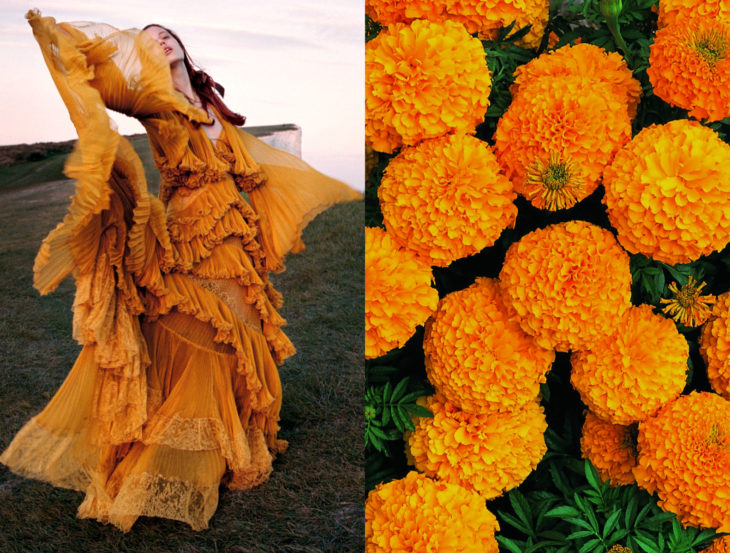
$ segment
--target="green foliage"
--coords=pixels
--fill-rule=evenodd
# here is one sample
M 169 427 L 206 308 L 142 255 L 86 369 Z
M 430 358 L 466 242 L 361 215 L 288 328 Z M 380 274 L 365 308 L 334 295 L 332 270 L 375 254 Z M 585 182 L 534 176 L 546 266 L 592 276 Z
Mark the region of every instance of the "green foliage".
M 422 388 L 407 393 L 410 377 L 406 376 L 394 385 L 388 378 L 383 386 L 369 386 L 365 395 L 365 441 L 366 447 L 371 447 L 389 457 L 390 453 L 385 445 L 386 441 L 400 440 L 404 432 L 416 430 L 411 416 L 426 417 L 434 416 L 430 411 L 415 402 L 418 398 L 428 394 L 428 390 Z M 396 372 L 396 368 L 384 366 L 374 366 L 369 368 L 369 374 L 377 380 Z
M 693 553 L 707 547 L 717 534 L 712 530 L 701 530 L 691 527 L 683 528 L 674 514 L 662 511 L 652 496 L 635 486 L 611 487 L 607 482 L 601 483 L 598 473 L 590 462 L 553 456 L 547 463 L 547 469 L 554 478 L 554 489 L 537 489 L 526 492 L 515 490 L 508 493 L 509 510 L 496 510 L 503 533 L 496 537 L 504 549 L 513 553 L 604 553 L 617 544 L 629 547 L 634 553 Z

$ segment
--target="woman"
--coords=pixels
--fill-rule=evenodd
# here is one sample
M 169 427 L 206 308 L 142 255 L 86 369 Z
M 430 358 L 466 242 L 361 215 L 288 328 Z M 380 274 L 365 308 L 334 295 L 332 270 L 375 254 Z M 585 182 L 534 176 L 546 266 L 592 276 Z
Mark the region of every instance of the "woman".
M 16 473 L 86 492 L 78 516 L 109 522 L 126 532 L 140 515 L 181 519 L 195 529 L 205 528 L 216 507 L 220 482 L 234 489 L 248 489 L 268 479 L 275 454 L 284 452 L 286 443 L 276 438 L 282 390 L 276 365 L 295 352 L 281 328 L 285 321 L 276 313 L 282 299 L 267 280 L 268 272 L 282 270 L 284 254 L 301 249 L 301 229 L 318 213 L 334 203 L 360 198 L 357 192 L 317 172 L 293 156 L 269 147 L 236 127 L 245 119 L 229 110 L 215 91 L 224 92 L 206 73 L 195 69 L 180 40 L 166 28 L 154 24 L 141 31 L 121 31 L 99 24 L 59 24 L 33 10 L 27 15 L 47 64 L 80 136 L 64 172 L 76 180 L 76 193 L 65 219 L 44 241 L 34 267 L 34 285 L 42 294 L 53 290 L 69 273 L 75 276 L 74 335 L 84 346 L 68 377 L 46 408 L 22 428 L 0 460 Z M 110 127 L 106 106 L 138 118 L 147 130 L 153 155 L 161 176 L 159 199 L 146 192 L 143 167 L 130 145 Z

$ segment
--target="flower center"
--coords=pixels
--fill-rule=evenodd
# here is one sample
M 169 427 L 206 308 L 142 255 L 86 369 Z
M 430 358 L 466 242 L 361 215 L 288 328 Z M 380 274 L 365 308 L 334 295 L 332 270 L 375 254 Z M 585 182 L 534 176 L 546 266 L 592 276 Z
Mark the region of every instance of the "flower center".
M 691 47 L 711 66 L 725 58 L 728 48 L 728 40 L 719 30 L 713 29 L 699 32 L 691 41 Z
M 710 295 L 706 296 L 700 296 L 701 292 L 705 285 L 705 282 L 697 282 L 693 276 L 689 276 L 688 282 L 679 289 L 675 281 L 670 284 L 669 289 L 675 296 L 670 299 L 661 298 L 660 302 L 666 305 L 662 311 L 684 325 L 692 327 L 701 325 L 708 319 L 712 311 L 711 307 L 715 301 L 715 297 Z
M 527 169 L 525 191 L 525 196 L 537 207 L 553 211 L 571 207 L 578 201 L 577 197 L 583 187 L 583 180 L 573 162 L 568 158 L 563 158 L 558 152 L 550 152 L 547 163 L 543 163 L 540 159 L 536 159 Z

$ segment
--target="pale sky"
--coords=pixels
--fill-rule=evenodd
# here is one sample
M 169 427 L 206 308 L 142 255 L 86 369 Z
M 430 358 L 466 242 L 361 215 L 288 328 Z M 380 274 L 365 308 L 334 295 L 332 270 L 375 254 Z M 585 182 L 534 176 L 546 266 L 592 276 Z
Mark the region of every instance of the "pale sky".
M 91 0 L 38 0 L 31 4 L 21 0 L 0 0 L 0 145 L 74 139 L 76 135 L 65 108 L 55 88 L 25 17 L 27 9 L 38 8 L 43 16 L 52 16 L 59 22 L 87 21 L 107 23 L 121 29 L 142 27 L 149 23 L 158 23 L 173 29 L 182 39 L 193 60 L 226 88 L 225 101 L 231 108 L 247 117 L 247 126 L 293 123 L 302 127 L 302 154 L 304 159 L 319 170 L 362 190 L 364 186 L 364 10 L 362 0 L 133 0 L 105 5 Z M 122 134 L 144 132 L 140 124 L 124 115 L 111 113 Z

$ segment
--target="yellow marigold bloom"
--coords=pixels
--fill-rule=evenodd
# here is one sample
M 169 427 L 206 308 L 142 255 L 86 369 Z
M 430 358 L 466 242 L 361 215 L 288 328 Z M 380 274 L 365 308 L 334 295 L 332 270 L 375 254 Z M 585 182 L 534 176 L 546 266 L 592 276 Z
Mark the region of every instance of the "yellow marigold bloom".
M 637 483 L 651 493 L 657 492 L 660 500 L 657 504 L 665 510 L 675 513 L 682 524 L 716 529 L 721 532 L 730 532 L 730 402 L 717 394 L 706 392 L 694 392 L 681 396 L 661 409 L 657 415 L 639 423 L 638 448 L 638 464 L 634 471 Z
M 714 540 L 711 545 L 704 549 L 699 552 L 701 553 L 730 553 L 730 535 L 725 535 Z
M 379 485 L 369 493 L 365 505 L 365 553 L 413 553 L 417 552 L 462 553 L 497 553 L 499 548 L 494 534 L 499 528 L 496 517 L 488 510 L 480 496 L 459 486 L 431 479 L 412 470 L 404 478 Z
M 615 93 L 613 84 L 598 82 L 581 75 L 565 75 L 545 75 L 519 88 L 520 92 L 498 122 L 495 134 L 495 153 L 505 173 L 514 183 L 516 191 L 529 199 L 534 206 L 545 209 L 568 208 L 592 193 L 598 187 L 605 166 L 611 162 L 617 150 L 631 138 L 631 126 L 624 99 Z
M 530 232 L 508 249 L 500 275 L 504 304 L 515 310 L 520 324 L 525 332 L 534 336 L 540 345 L 561 351 L 589 349 L 597 340 L 612 333 L 619 323 L 619 316 L 629 308 L 631 280 L 628 256 L 609 231 L 583 221 L 569 221 Z
M 437 394 L 426 398 L 422 398 L 418 401 L 434 414 L 434 418 L 418 418 L 415 423 L 415 431 L 406 433 L 404 437 L 407 443 L 406 454 L 411 464 L 427 475 L 478 492 L 485 499 L 491 499 L 519 485 L 532 471 L 547 451 L 544 436 L 547 425 L 542 408 L 536 399 L 522 407 L 510 412 L 474 414 L 459 410 L 455 405 Z
M 496 39 L 500 29 L 509 25 L 514 22 L 513 32 L 531 24 L 530 30 L 524 37 L 517 41 L 518 45 L 528 48 L 537 48 L 540 44 L 547 24 L 549 13 L 549 0 L 446 0 L 448 16 L 452 19 L 462 22 L 470 33 L 478 33 L 481 38 L 488 40 Z
M 479 413 L 515 410 L 534 400 L 540 394 L 539 384 L 546 381 L 546 374 L 555 358 L 554 351 L 542 348 L 513 321 L 502 301 L 498 281 L 479 277 L 474 284 L 466 289 L 450 293 L 441 300 L 434 314 L 427 323 L 424 341 L 425 365 L 429 380 L 444 397 L 464 411 Z
M 443 20 L 446 6 L 444 1 L 420 0 L 366 0 L 365 5 L 366 14 L 372 19 L 383 25 L 390 25 L 394 23 L 408 23 L 416 19 L 425 19 L 431 21 L 439 21 Z
M 438 304 L 438 293 L 431 285 L 433 279 L 430 267 L 421 261 L 411 252 L 401 249 L 386 232 L 379 228 L 365 228 L 365 358 L 375 358 L 403 344 L 411 337 L 417 326 L 424 323 Z
M 454 260 L 477 253 L 486 247 L 492 246 L 506 227 L 513 227 L 518 210 L 513 202 L 516 197 L 511 181 L 501 174 L 496 158 L 486 143 L 471 136 L 456 134 L 425 141 L 414 147 L 404 149 L 388 165 L 378 191 L 385 226 L 392 237 L 402 245 L 415 253 L 430 265 L 446 266 Z
M 365 89 L 366 111 L 366 139 L 376 151 L 391 153 L 402 145 L 414 145 L 425 139 L 438 137 L 453 132 L 473 133 L 477 125 L 482 122 L 488 106 L 491 87 L 491 74 L 487 66 L 483 46 L 479 40 L 471 36 L 461 24 L 451 21 L 440 23 L 417 20 L 410 24 L 395 23 L 366 44 L 366 70 Z
M 663 308 L 663 312 L 670 316 L 675 320 L 686 326 L 693 327 L 700 326 L 709 318 L 715 298 L 711 295 L 701 296 L 700 294 L 706 283 L 704 282 L 698 283 L 693 276 L 689 276 L 688 282 L 679 289 L 676 282 L 672 282 L 669 286 L 669 289 L 675 297 L 668 299 L 661 298 L 660 302 L 667 305 Z
M 671 105 L 680 107 L 689 111 L 689 115 L 697 119 L 720 120 L 730 115 L 730 23 L 701 17 L 676 22 L 657 31 L 656 36 L 650 50 L 648 74 L 653 87 L 654 94 Z
M 631 120 L 635 115 L 642 92 L 641 85 L 634 77 L 622 56 L 614 51 L 609 53 L 594 44 L 578 44 L 573 46 L 567 45 L 551 52 L 545 53 L 516 69 L 514 84 L 509 88 L 514 100 L 519 95 L 521 90 L 543 76 L 563 77 L 568 75 L 584 77 L 587 87 L 592 85 L 588 83 L 604 83 L 609 84 L 614 94 L 626 104 Z
M 686 384 L 687 359 L 689 355 L 689 348 L 685 338 L 680 334 L 672 321 L 654 312 L 650 304 L 629 308 L 622 316 L 615 332 L 596 342 L 590 350 L 579 352 L 571 356 L 571 383 L 580 394 L 583 401 L 596 415 L 615 424 L 628 425 L 653 415 L 660 407 L 679 396 Z
M 699 342 L 700 346 L 700 352 L 706 364 L 708 378 L 713 390 L 730 401 L 730 291 L 718 296 L 709 321 L 704 325 Z
M 730 20 L 730 4 L 725 0 L 661 0 L 659 3 L 659 8 L 658 29 L 674 23 L 677 21 L 692 18 L 702 18 L 708 20 Z
M 642 130 L 616 156 L 613 162 L 604 172 L 605 202 L 611 223 L 618 232 L 618 240 L 629 252 L 640 253 L 669 264 L 686 263 L 724 247 L 730 240 L 730 146 L 721 140 L 714 131 L 694 121 L 678 120 L 662 125 L 653 125 Z
M 582 457 L 590 460 L 596 469 L 603 481 L 609 481 L 614 486 L 636 483 L 631 469 L 636 466 L 636 455 L 635 444 L 631 434 L 631 427 L 615 424 L 601 419 L 588 410 L 582 430 L 582 434 L 580 442 Z

